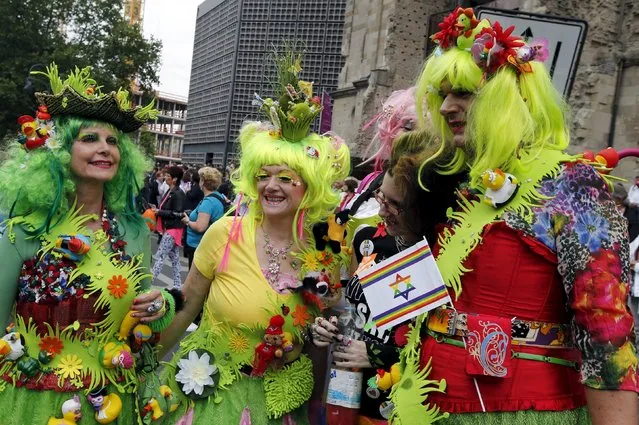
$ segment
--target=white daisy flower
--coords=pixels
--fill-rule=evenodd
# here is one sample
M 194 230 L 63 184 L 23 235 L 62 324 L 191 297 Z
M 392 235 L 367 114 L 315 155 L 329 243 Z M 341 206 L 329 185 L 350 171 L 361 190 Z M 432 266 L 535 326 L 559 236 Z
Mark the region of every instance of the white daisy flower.
M 214 364 L 210 364 L 210 355 L 204 352 L 200 358 L 195 351 L 190 351 L 188 355 L 188 359 L 184 358 L 178 361 L 178 366 L 180 370 L 176 375 L 176 381 L 184 385 L 182 390 L 186 396 L 192 392 L 198 395 L 202 395 L 205 386 L 211 386 L 215 385 L 212 376 L 217 372 L 217 368 Z
M 45 142 L 46 147 L 50 149 L 51 150 L 56 150 L 60 148 L 61 147 L 61 143 L 59 141 L 52 137 L 49 137 Z

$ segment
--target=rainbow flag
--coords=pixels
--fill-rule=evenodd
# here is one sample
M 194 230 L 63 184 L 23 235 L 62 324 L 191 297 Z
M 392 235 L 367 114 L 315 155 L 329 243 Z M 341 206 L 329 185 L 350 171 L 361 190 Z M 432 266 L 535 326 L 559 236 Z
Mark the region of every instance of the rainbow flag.
M 417 244 L 357 274 L 371 312 L 371 320 L 374 326 L 381 330 L 401 323 L 450 301 L 447 289 L 435 262 L 427 242 L 423 240 Z

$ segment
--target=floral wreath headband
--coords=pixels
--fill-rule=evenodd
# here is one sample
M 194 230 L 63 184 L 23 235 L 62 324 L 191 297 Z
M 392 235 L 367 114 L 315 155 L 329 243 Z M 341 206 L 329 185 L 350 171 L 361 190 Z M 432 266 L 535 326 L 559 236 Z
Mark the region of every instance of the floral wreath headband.
M 437 46 L 436 53 L 451 48 L 458 48 L 466 51 L 470 51 L 475 62 L 484 72 L 485 79 L 491 78 L 502 67 L 509 66 L 519 74 L 533 72 L 531 61 L 544 62 L 548 57 L 548 41 L 544 39 L 534 40 L 528 44 L 520 37 L 511 35 L 516 27 L 511 26 L 504 30 L 499 22 L 492 24 L 486 18 L 480 21 L 476 18 L 472 8 L 465 8 L 458 7 L 439 24 L 440 31 L 430 37 Z
M 61 144 L 56 139 L 56 133 L 52 115 L 58 116 L 69 115 L 90 119 L 100 120 L 111 124 L 125 133 L 135 131 L 145 124 L 147 120 L 155 118 L 159 112 L 154 107 L 154 101 L 143 107 L 131 107 L 132 103 L 128 91 L 120 88 L 117 92 L 113 92 L 106 94 L 101 92 L 101 88 L 90 75 L 90 67 L 78 68 L 70 72 L 64 81 L 59 75 L 57 65 L 53 63 L 46 68 L 46 72 L 35 71 L 31 74 L 41 74 L 48 78 L 50 83 L 51 93 L 45 93 L 39 92 L 35 94 L 39 104 L 35 117 L 28 115 L 20 116 L 17 121 L 21 127 L 18 140 L 29 151 L 44 146 L 52 150 L 59 148 Z

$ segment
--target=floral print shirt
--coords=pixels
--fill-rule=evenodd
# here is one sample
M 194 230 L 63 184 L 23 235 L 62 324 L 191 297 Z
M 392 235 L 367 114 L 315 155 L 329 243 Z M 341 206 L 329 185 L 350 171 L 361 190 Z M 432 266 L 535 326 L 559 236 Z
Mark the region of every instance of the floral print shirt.
M 637 360 L 634 345 L 633 318 L 626 304 L 629 290 L 629 250 L 627 221 L 618 212 L 606 183 L 596 170 L 588 165 L 577 162 L 563 165 L 558 177 L 545 179 L 540 183 L 539 192 L 548 198 L 538 207 L 533 208 L 533 221 L 525 220 L 513 213 L 508 212 L 502 217 L 510 227 L 532 235 L 556 253 L 558 261 L 558 272 L 562 277 L 570 309 L 573 313 L 572 325 L 575 344 L 582 353 L 581 375 L 583 384 L 589 387 L 606 390 L 625 390 L 638 391 Z

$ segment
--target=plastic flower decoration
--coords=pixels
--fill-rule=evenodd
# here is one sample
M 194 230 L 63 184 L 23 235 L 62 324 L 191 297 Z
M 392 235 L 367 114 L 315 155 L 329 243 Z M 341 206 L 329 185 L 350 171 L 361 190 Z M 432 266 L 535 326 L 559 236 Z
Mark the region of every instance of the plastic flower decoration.
M 218 373 L 217 367 L 211 361 L 211 356 L 205 351 L 200 357 L 196 351 L 190 351 L 187 358 L 182 358 L 178 363 L 179 372 L 175 376 L 176 381 L 182 385 L 182 390 L 185 395 L 193 393 L 201 397 L 204 393 L 205 387 L 215 387 L 215 382 L 212 376 Z
M 440 31 L 431 36 L 431 39 L 443 49 L 446 49 L 452 46 L 456 43 L 456 39 L 460 32 L 459 28 L 456 25 L 459 12 L 461 8 L 457 7 L 454 11 L 444 18 L 444 20 L 438 24 Z
M 249 344 L 248 340 L 246 336 L 238 332 L 234 332 L 229 338 L 229 342 L 228 344 L 230 351 L 237 354 L 242 353 L 248 349 Z
M 478 65 L 483 68 L 488 74 L 492 74 L 505 65 L 509 63 L 514 65 L 513 61 L 517 58 L 519 48 L 525 46 L 525 42 L 520 37 L 511 35 L 516 27 L 512 26 L 504 30 L 499 22 L 495 22 L 492 27 L 484 28 L 474 42 L 479 44 L 483 47 Z M 471 46 L 471 52 L 475 53 Z
M 39 346 L 41 350 L 46 352 L 53 356 L 60 353 L 64 347 L 63 342 L 59 338 L 52 336 L 43 336 L 40 341 Z
M 74 379 L 80 376 L 82 368 L 82 359 L 75 354 L 63 356 L 61 359 L 57 369 L 56 374 L 63 379 Z
M 271 133 L 273 137 L 281 137 L 291 142 L 299 142 L 309 134 L 313 121 L 322 111 L 321 100 L 312 93 L 314 83 L 298 79 L 298 75 L 302 70 L 302 55 L 300 51 L 302 47 L 295 43 L 285 42 L 282 52 L 276 50 L 272 55 L 277 71 L 277 80 L 273 82 L 274 99 L 270 98 L 263 99 L 255 93 L 253 103 L 259 107 L 273 125 Z
M 111 294 L 116 298 L 122 298 L 128 291 L 128 284 L 126 278 L 120 275 L 115 275 L 110 279 L 109 279 L 107 288 Z
M 311 315 L 309 314 L 306 306 L 297 304 L 295 310 L 292 314 L 294 321 L 294 325 L 299 327 L 303 327 L 311 320 Z

